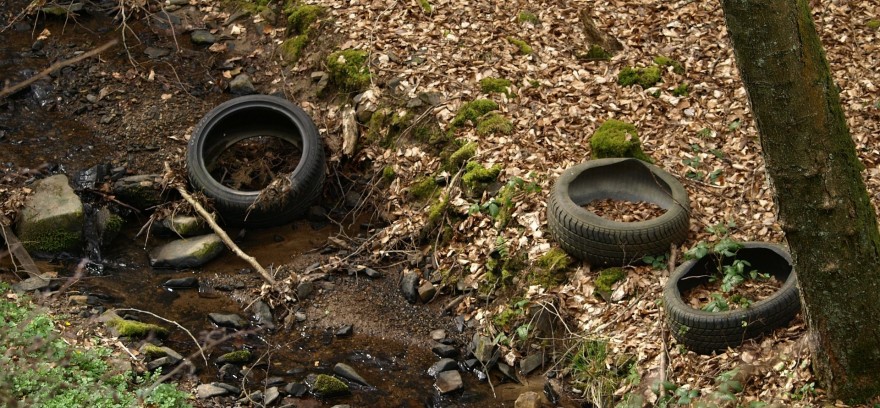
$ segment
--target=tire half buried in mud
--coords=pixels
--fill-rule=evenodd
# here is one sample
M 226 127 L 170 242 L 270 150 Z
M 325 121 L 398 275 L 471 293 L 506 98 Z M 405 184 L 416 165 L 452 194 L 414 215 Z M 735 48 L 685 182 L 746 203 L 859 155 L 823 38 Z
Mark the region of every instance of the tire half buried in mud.
M 214 206 L 225 224 L 234 226 L 269 227 L 289 222 L 302 216 L 321 193 L 325 176 L 325 154 L 319 133 L 310 117 L 300 108 L 282 98 L 264 95 L 251 95 L 232 99 L 216 107 L 206 114 L 195 127 L 187 152 L 187 170 L 192 187 L 214 200 Z M 276 138 L 295 147 L 301 155 L 289 158 L 291 163 L 296 163 L 295 169 L 256 191 L 236 189 L 224 184 L 212 175 L 223 153 L 239 142 L 263 138 Z
M 565 170 L 555 183 L 550 194 L 547 211 L 549 230 L 562 249 L 577 258 L 588 261 L 591 265 L 624 265 L 639 261 L 643 256 L 667 253 L 671 243 L 679 244 L 687 238 L 690 216 L 689 199 L 683 186 L 670 174 L 655 166 L 636 159 L 616 158 L 607 158 L 588 161 Z M 656 218 L 635 222 L 622 222 L 604 218 L 582 207 L 592 201 L 604 199 L 639 201 L 653 203 L 666 211 Z

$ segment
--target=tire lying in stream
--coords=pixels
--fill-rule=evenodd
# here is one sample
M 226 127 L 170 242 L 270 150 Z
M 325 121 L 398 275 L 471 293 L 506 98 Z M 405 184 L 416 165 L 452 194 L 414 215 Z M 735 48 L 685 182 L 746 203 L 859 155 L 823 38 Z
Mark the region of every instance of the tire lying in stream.
M 625 265 L 639 260 L 646 255 L 654 255 L 668 252 L 671 243 L 678 244 L 686 239 L 689 227 L 690 211 L 688 196 L 682 185 L 670 174 L 655 166 L 636 159 L 612 158 L 592 160 L 565 170 L 553 186 L 548 203 L 548 223 L 551 234 L 566 252 L 593 265 Z M 665 212 L 656 218 L 635 222 L 622 222 L 604 218 L 582 207 L 593 200 L 609 199 L 650 202 L 663 208 Z
M 718 270 L 718 255 L 710 254 L 700 259 L 687 261 L 678 267 L 669 278 L 663 293 L 665 311 L 670 331 L 679 343 L 696 353 L 706 354 L 740 345 L 746 340 L 758 337 L 776 328 L 785 326 L 800 311 L 800 300 L 790 254 L 780 245 L 758 242 L 745 242 L 735 257 L 722 259 L 722 265 L 731 264 L 735 259 L 750 262 L 752 268 L 760 272 L 769 274 L 782 283 L 781 287 L 770 296 L 743 308 L 719 312 L 710 312 L 693 308 L 684 301 L 683 294 L 709 280 Z
M 321 193 L 325 176 L 325 156 L 320 135 L 312 120 L 303 110 L 284 99 L 265 95 L 250 95 L 232 99 L 218 106 L 206 114 L 196 126 L 189 144 L 186 158 L 189 179 L 193 187 L 214 200 L 214 206 L 226 224 L 236 226 L 268 227 L 286 223 L 302 216 Z M 262 138 L 276 138 L 293 146 L 301 154 L 289 160 L 299 160 L 292 172 L 286 173 L 256 191 L 232 188 L 222 183 L 212 175 L 222 154 L 236 143 L 250 139 L 258 140 Z

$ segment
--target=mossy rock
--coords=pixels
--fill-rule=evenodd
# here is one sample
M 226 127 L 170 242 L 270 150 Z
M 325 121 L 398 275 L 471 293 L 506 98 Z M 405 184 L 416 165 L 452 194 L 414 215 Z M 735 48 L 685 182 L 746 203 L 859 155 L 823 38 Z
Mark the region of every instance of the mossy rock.
M 336 377 L 324 374 L 318 374 L 313 385 L 312 385 L 311 390 L 313 394 L 320 398 L 328 398 L 347 395 L 350 394 L 350 390 L 347 384 Z
M 609 119 L 602 124 L 590 138 L 593 159 L 608 158 L 622 158 L 629 157 L 638 159 L 650 163 L 654 162 L 642 150 L 637 131 L 634 125 L 613 119 Z
M 396 173 L 393 167 L 389 165 L 390 166 L 386 166 L 382 169 L 381 178 L 387 182 L 391 182 L 392 181 L 396 178 Z
M 326 62 L 331 81 L 338 87 L 347 91 L 355 92 L 363 90 L 369 86 L 371 79 L 371 74 L 368 65 L 368 55 L 366 51 L 353 49 L 348 49 L 332 53 L 327 57 Z
M 553 248 L 537 259 L 535 266 L 530 274 L 528 280 L 532 284 L 536 284 L 546 288 L 550 288 L 558 285 L 565 281 L 566 277 L 566 272 L 573 261 L 566 252 L 559 248 Z
M 477 143 L 469 142 L 460 147 L 450 155 L 446 161 L 446 169 L 450 171 L 456 171 L 466 164 L 471 159 L 476 155 L 476 151 Z
M 656 56 L 653 61 L 657 65 L 661 67 L 673 67 L 673 72 L 679 75 L 683 75 L 685 72 L 684 66 L 678 61 L 668 57 L 660 55 L 662 56 Z
M 82 231 L 84 223 L 84 209 L 81 201 L 69 185 L 67 177 L 63 175 L 56 175 L 36 182 L 32 187 L 34 192 L 26 201 L 24 208 L 20 211 L 16 229 L 18 236 L 27 250 L 38 255 L 50 255 L 68 251 L 76 251 L 80 249 L 82 242 Z
M 490 114 L 481 119 L 477 125 L 477 134 L 484 136 L 495 134 L 511 134 L 513 131 L 513 125 L 509 120 L 497 113 L 490 113 Z
M 167 337 L 169 330 L 159 325 L 123 319 L 115 319 L 107 321 L 107 325 L 113 329 L 119 336 L 133 338 L 144 338 L 152 334 L 154 334 L 159 337 Z
M 613 285 L 618 282 L 624 279 L 626 275 L 622 268 L 616 267 L 614 268 L 610 268 L 600 271 L 595 283 L 595 289 L 597 294 L 607 301 L 611 300 L 611 296 L 613 289 Z
M 409 188 L 409 195 L 416 199 L 424 199 L 430 197 L 437 191 L 438 187 L 436 180 L 433 176 L 425 176 L 415 181 Z
M 219 357 L 216 361 L 218 365 L 222 365 L 228 363 L 232 364 L 241 365 L 245 364 L 251 361 L 252 355 L 249 350 L 237 350 L 225 354 Z
M 434 225 L 438 222 L 441 221 L 446 212 L 449 207 L 449 197 L 444 195 L 444 196 L 440 198 L 433 204 L 429 207 L 428 212 L 428 220 L 429 224 Z
M 600 46 L 593 44 L 587 52 L 579 56 L 579 59 L 590 61 L 597 61 L 610 60 L 613 55 L 609 52 Z
M 488 113 L 500 109 L 497 103 L 488 99 L 478 99 L 473 101 L 463 104 L 459 109 L 456 115 L 450 123 L 450 128 L 455 128 L 468 123 L 469 122 L 474 125 L 477 125 L 480 118 Z
M 502 78 L 486 77 L 480 80 L 479 82 L 482 93 L 502 93 L 506 95 L 510 95 L 509 89 L 512 84 L 510 80 Z
M 649 67 L 639 68 L 627 67 L 620 71 L 618 78 L 618 84 L 624 86 L 631 86 L 637 84 L 641 86 L 645 89 L 652 87 L 661 80 L 661 71 L 659 66 L 654 65 Z
M 296 62 L 302 54 L 302 51 L 308 43 L 308 35 L 302 34 L 287 39 L 280 45 L 279 49 L 283 60 L 289 62 Z
M 464 172 L 462 176 L 462 183 L 466 192 L 470 196 L 478 196 L 485 190 L 489 183 L 496 181 L 502 169 L 502 165 L 496 164 L 488 168 L 477 162 L 471 161 L 466 164 Z
M 313 24 L 324 14 L 325 8 L 317 5 L 301 4 L 297 2 L 290 6 L 285 8 L 284 12 L 288 17 L 288 28 L 290 34 L 297 35 L 304 35 L 309 33 Z
M 157 358 L 166 356 L 168 354 L 165 347 L 158 346 L 151 343 L 145 343 L 138 351 L 149 358 Z
M 524 55 L 530 55 L 533 51 L 532 47 L 525 41 L 511 36 L 507 38 L 508 42 L 517 47 L 518 53 Z

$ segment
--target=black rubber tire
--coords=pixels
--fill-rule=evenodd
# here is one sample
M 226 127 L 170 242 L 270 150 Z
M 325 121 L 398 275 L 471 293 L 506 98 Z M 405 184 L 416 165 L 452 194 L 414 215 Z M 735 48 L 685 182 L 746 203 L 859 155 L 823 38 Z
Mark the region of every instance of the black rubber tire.
M 187 151 L 187 166 L 189 179 L 192 186 L 214 200 L 214 206 L 225 224 L 235 226 L 268 227 L 286 223 L 302 216 L 322 192 L 325 175 L 325 155 L 319 132 L 310 117 L 300 108 L 282 98 L 265 95 L 250 95 L 232 99 L 221 104 L 207 113 L 195 127 Z M 291 174 L 289 196 L 272 204 L 252 207 L 260 191 L 240 191 L 226 187 L 213 178 L 210 172 L 216 159 L 229 147 L 242 140 L 261 136 L 270 136 L 282 139 L 297 146 L 302 152 L 298 165 Z
M 611 158 L 588 161 L 564 171 L 553 186 L 548 202 L 548 223 L 550 233 L 566 252 L 593 265 L 624 265 L 639 261 L 644 256 L 666 253 L 672 243 L 679 244 L 685 240 L 689 229 L 690 211 L 688 195 L 682 185 L 670 174 L 655 166 L 636 159 Z M 641 222 L 620 222 L 604 218 L 583 208 L 585 204 L 597 199 L 609 199 L 651 202 L 667 210 L 661 216 Z
M 705 354 L 741 345 L 745 340 L 758 337 L 772 330 L 786 325 L 800 310 L 800 300 L 790 254 L 781 245 L 759 242 L 745 242 L 734 258 L 724 259 L 725 265 L 737 258 L 748 261 L 753 269 L 770 274 L 783 283 L 779 290 L 772 295 L 753 304 L 748 308 L 714 313 L 693 308 L 684 302 L 682 293 L 708 280 L 718 269 L 716 255 L 708 255 L 702 259 L 688 261 L 679 266 L 670 277 L 663 294 L 665 312 L 670 331 L 678 342 L 694 352 Z

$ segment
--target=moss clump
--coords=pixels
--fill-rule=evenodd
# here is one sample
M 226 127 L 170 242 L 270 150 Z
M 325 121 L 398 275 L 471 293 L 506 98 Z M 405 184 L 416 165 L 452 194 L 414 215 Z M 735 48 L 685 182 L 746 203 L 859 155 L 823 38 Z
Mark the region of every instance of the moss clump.
M 486 77 L 479 81 L 480 86 L 483 93 L 502 93 L 509 96 L 509 88 L 511 85 L 511 81 L 507 79 L 502 78 Z
M 285 9 L 284 12 L 288 17 L 288 29 L 290 33 L 297 35 L 304 35 L 309 33 L 313 24 L 318 20 L 325 10 L 323 6 L 294 3 Z
M 613 285 L 626 277 L 626 274 L 622 268 L 617 267 L 613 268 L 610 268 L 600 271 L 595 283 L 595 289 L 598 294 L 606 300 L 610 300 Z
M 476 125 L 481 117 L 492 111 L 497 110 L 499 107 L 497 103 L 491 100 L 485 99 L 478 99 L 473 101 L 466 103 L 459 108 L 458 112 L 449 125 L 453 128 L 458 127 L 468 122 L 470 122 Z
M 508 42 L 517 47 L 520 54 L 527 55 L 532 53 L 533 51 L 532 47 L 529 44 L 522 40 L 511 36 L 507 38 Z
M 145 343 L 139 351 L 143 354 L 150 358 L 154 358 L 163 357 L 167 355 L 166 349 L 163 347 L 157 346 L 151 343 Z
M 116 214 L 111 214 L 107 219 L 106 223 L 104 227 L 104 232 L 105 236 L 116 236 L 121 230 L 125 223 L 125 219 Z
M 169 332 L 166 328 L 153 324 L 121 319 L 109 320 L 107 324 L 114 329 L 115 329 L 119 336 L 134 338 L 142 338 L 146 337 L 152 333 L 160 337 L 166 337 Z
M 612 54 L 607 51 L 599 45 L 591 45 L 588 51 L 581 56 L 581 59 L 589 61 L 593 61 L 610 60 Z
M 342 381 L 335 377 L 324 374 L 318 374 L 311 389 L 316 396 L 323 398 L 347 395 L 350 393 L 348 385 Z
M 592 151 L 592 155 L 594 159 L 605 158 L 618 158 L 629 157 L 652 163 L 652 160 L 643 152 L 636 128 L 632 124 L 612 119 L 609 119 L 602 124 L 590 138 L 590 143 Z
M 548 288 L 559 285 L 566 280 L 565 272 L 572 262 L 571 258 L 562 250 L 558 248 L 553 248 L 539 258 L 535 263 L 536 267 L 532 271 L 528 279 L 530 284 L 536 284 Z
M 451 171 L 456 171 L 475 156 L 477 144 L 472 142 L 469 142 L 463 145 L 450 155 L 446 162 L 446 168 Z
M 418 0 L 419 4 L 423 11 L 427 14 L 429 14 L 433 12 L 433 8 L 429 1 L 427 0 Z
M 683 97 L 688 95 L 689 93 L 689 84 L 685 83 L 683 83 L 674 88 L 672 92 L 673 96 Z
M 434 224 L 440 221 L 445 214 L 449 206 L 449 196 L 443 196 L 428 209 L 428 220 L 430 224 Z
M 678 61 L 665 56 L 656 56 L 653 60 L 655 64 L 661 67 L 673 67 L 673 72 L 679 75 L 683 75 L 685 73 L 684 66 Z
M 82 243 L 81 234 L 74 232 L 63 230 L 46 230 L 39 233 L 29 233 L 26 238 L 22 239 L 24 247 L 29 251 L 46 254 L 55 254 L 68 251 L 75 251 L 79 249 Z
M 409 194 L 413 197 L 417 199 L 423 199 L 429 197 L 434 194 L 438 187 L 437 183 L 434 177 L 430 176 L 426 176 L 416 181 L 409 189 Z
M 427 124 L 419 125 L 413 129 L 413 138 L 420 142 L 435 146 L 444 145 L 448 144 L 451 140 L 449 133 L 442 131 L 437 123 L 432 121 Z
M 511 134 L 513 130 L 513 126 L 511 122 L 502 116 L 496 113 L 492 113 L 480 120 L 477 126 L 477 133 L 482 136 L 499 133 L 506 134 Z
M 329 55 L 326 60 L 328 70 L 330 75 L 331 81 L 339 87 L 345 90 L 355 92 L 365 89 L 370 83 L 371 79 L 371 75 L 367 65 L 368 59 L 367 52 L 362 50 L 349 49 L 335 52 Z
M 213 258 L 217 254 L 221 252 L 225 247 L 224 243 L 218 239 L 219 240 L 213 241 L 205 242 L 199 249 L 193 252 L 192 256 L 197 259 L 204 259 Z
M 521 11 L 518 16 L 517 21 L 520 23 L 531 23 L 529 24 L 537 25 L 540 21 L 537 15 L 530 11 Z
M 393 167 L 391 166 L 385 166 L 382 171 L 382 176 L 381 174 L 382 179 L 388 182 L 389 182 L 393 181 L 396 177 L 396 173 Z
M 238 350 L 231 352 L 227 353 L 221 356 L 217 360 L 218 364 L 223 364 L 228 363 L 241 365 L 249 362 L 252 356 L 250 350 Z
M 469 189 L 475 189 L 478 185 L 492 182 L 496 180 L 502 169 L 501 165 L 497 164 L 489 168 L 485 167 L 479 163 L 471 161 L 466 164 L 464 173 L 462 179 L 463 184 Z
M 657 65 L 644 68 L 625 67 L 618 75 L 618 84 L 624 86 L 630 86 L 636 84 L 640 85 L 646 89 L 651 87 L 661 81 L 661 70 Z
M 303 35 L 299 35 L 286 39 L 280 46 L 281 57 L 284 61 L 293 62 L 297 61 L 301 55 L 303 49 L 308 43 L 308 36 L 304 34 Z
M 871 20 L 866 23 L 866 26 L 870 29 L 876 30 L 876 29 L 880 28 L 880 20 L 874 19 L 875 20 Z

